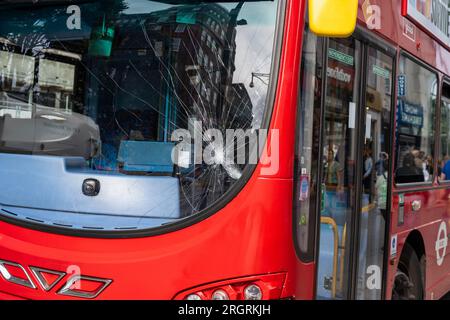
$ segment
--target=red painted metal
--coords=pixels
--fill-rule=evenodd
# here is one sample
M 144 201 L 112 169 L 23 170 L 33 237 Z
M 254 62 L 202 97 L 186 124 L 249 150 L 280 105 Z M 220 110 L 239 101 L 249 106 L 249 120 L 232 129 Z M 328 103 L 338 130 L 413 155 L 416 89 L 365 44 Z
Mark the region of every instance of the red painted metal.
M 187 290 L 180 293 L 173 299 L 180 300 L 186 299 L 188 295 L 196 294 L 206 300 L 210 300 L 216 290 L 221 290 L 227 293 L 231 301 L 232 300 L 244 300 L 244 293 L 247 286 L 255 285 L 259 287 L 262 293 L 262 300 L 269 300 L 280 299 L 282 294 L 282 289 L 284 286 L 286 274 L 284 273 L 279 273 L 275 274 L 270 274 L 240 278 L 213 283 Z
M 0 300 L 23 300 L 25 299 L 15 296 L 11 295 L 6 293 L 0 292 Z
M 271 127 L 280 131 L 280 170 L 276 176 L 263 176 L 260 165 L 243 190 L 223 209 L 204 221 L 178 231 L 158 236 L 134 239 L 99 239 L 81 238 L 40 232 L 0 222 L 0 258 L 20 263 L 37 283 L 29 268 L 31 266 L 69 273 L 61 282 L 46 293 L 38 284 L 37 289 L 30 289 L 0 280 L 0 299 L 19 297 L 30 299 L 74 299 L 56 294 L 73 271 L 78 269 L 82 275 L 114 280 L 97 299 L 172 299 L 180 292 L 212 283 L 220 282 L 225 286 L 228 280 L 265 274 L 282 273 L 286 275 L 280 298 L 310 299 L 314 298 L 315 276 L 315 263 L 304 264 L 296 257 L 292 231 L 292 202 L 295 131 L 301 48 L 304 24 L 305 0 L 288 0 L 279 79 Z M 427 191 L 417 192 L 413 189 L 401 191 L 405 194 L 405 224 L 397 227 L 398 195 L 394 194 L 390 234 L 398 234 L 399 245 L 397 257 L 388 265 L 387 298 L 389 298 L 396 268 L 403 244 L 413 230 L 417 230 L 424 240 L 427 259 L 426 270 L 427 298 L 438 297 L 450 289 L 450 277 L 446 277 L 450 269 L 450 259 L 445 259 L 444 265 L 437 267 L 435 245 L 440 221 L 450 221 L 450 191 L 434 183 Z M 370 0 L 371 4 L 378 5 L 382 8 L 382 29 L 372 31 L 397 48 L 407 51 L 437 69 L 440 73 L 450 75 L 450 52 L 417 26 L 415 42 L 403 34 L 405 19 L 402 15 L 402 1 Z M 410 204 L 413 199 L 422 198 L 423 208 L 419 213 L 412 213 Z M 359 15 L 359 25 L 365 27 L 360 0 Z
M 449 186 L 441 185 L 435 180 L 432 185 L 427 187 L 394 188 L 394 193 L 392 201 L 390 232 L 388 236 L 398 235 L 398 245 L 397 254 L 394 259 L 389 259 L 386 288 L 386 298 L 390 299 L 397 266 L 404 244 L 413 231 L 423 239 L 426 254 L 425 277 L 425 295 L 427 299 L 438 299 L 450 290 L 450 279 L 448 275 L 450 271 L 450 259 L 446 258 L 441 266 L 437 265 L 435 245 L 438 237 L 439 226 L 444 221 L 449 228 L 450 216 L 450 193 Z M 440 79 L 445 75 L 450 76 L 450 52 L 426 31 L 422 26 L 416 25 L 405 17 L 406 13 L 405 1 L 370 0 L 370 4 L 381 6 L 381 29 L 369 31 L 379 36 L 396 48 L 399 53 L 401 49 L 408 52 L 437 71 Z M 404 225 L 398 226 L 399 193 L 404 194 L 405 212 Z M 405 23 L 414 24 L 415 41 L 403 33 Z M 362 5 L 364 1 L 360 1 L 358 18 L 360 26 L 367 28 L 362 11 Z M 421 200 L 422 206 L 420 212 L 413 212 L 411 206 L 412 200 Z M 394 155 L 394 147 L 390 153 Z
M 240 194 L 223 209 L 204 221 L 176 232 L 153 237 L 133 239 L 98 239 L 82 238 L 39 232 L 0 222 L 0 258 L 20 263 L 30 274 L 29 265 L 57 271 L 79 270 L 82 275 L 114 280 L 107 289 L 99 295 L 97 299 L 172 299 L 178 292 L 212 282 L 248 276 L 283 272 L 287 274 L 281 297 L 292 297 L 297 290 L 297 298 L 312 298 L 312 287 L 306 288 L 302 286 L 296 290 L 297 277 L 308 279 L 313 278 L 313 268 L 299 263 L 296 259 L 292 237 L 292 191 L 293 155 L 296 103 L 298 91 L 299 68 L 304 18 L 304 2 L 289 0 L 287 11 L 280 70 L 280 80 L 277 91 L 271 127 L 280 129 L 280 170 L 276 176 L 262 177 L 259 166 Z M 42 288 L 30 289 L 0 280 L 0 291 L 30 299 L 73 299 L 55 294 L 63 283 L 46 292 Z

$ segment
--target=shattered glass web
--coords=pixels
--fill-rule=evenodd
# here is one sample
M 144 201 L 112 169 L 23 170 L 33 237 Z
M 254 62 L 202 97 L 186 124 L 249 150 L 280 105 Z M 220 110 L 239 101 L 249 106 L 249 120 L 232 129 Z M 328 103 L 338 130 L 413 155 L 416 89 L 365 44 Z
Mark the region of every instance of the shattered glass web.
M 126 9 L 117 14 L 117 21 L 125 21 L 119 27 L 125 28 L 125 24 L 134 34 L 140 33 L 134 40 L 121 35 L 122 42 L 109 59 L 98 59 L 92 63 L 84 55 L 79 64 L 90 82 L 85 94 L 85 101 L 90 101 L 102 95 L 111 101 L 110 110 L 106 111 L 100 125 L 103 140 L 106 131 L 118 131 L 117 135 L 132 140 L 130 125 L 124 123 L 122 113 L 126 112 L 137 126 L 144 126 L 150 119 L 125 102 L 131 101 L 155 117 L 166 122 L 163 129 L 160 124 L 150 123 L 159 127 L 157 135 L 145 140 L 170 141 L 171 131 L 181 128 L 193 130 L 187 126 L 191 119 L 199 120 L 203 127 L 198 129 L 204 133 L 209 129 L 218 129 L 225 138 L 227 129 L 260 129 L 270 79 L 254 79 L 254 88 L 249 87 L 252 72 L 269 74 L 271 68 L 276 7 L 276 3 L 245 3 L 238 12 L 237 20 L 245 21 L 244 25 L 236 25 L 227 29 L 226 22 L 230 23 L 232 13 L 236 11 L 237 3 L 215 4 L 202 4 L 202 13 L 209 9 L 209 14 L 195 24 L 186 24 L 183 28 L 169 26 L 174 10 L 197 11 L 201 6 L 193 5 L 171 6 L 143 0 L 124 2 Z M 180 173 L 180 190 L 182 216 L 192 215 L 212 204 L 226 192 L 240 176 L 245 164 L 230 165 L 218 163 L 210 165 L 195 165 Z M 18 45 L 22 54 L 31 54 L 36 58 L 42 56 L 45 49 L 55 48 L 72 53 L 81 43 L 69 41 L 54 34 L 34 31 L 25 35 L 12 32 L 4 34 L 1 27 L 1 36 Z M 72 97 L 73 111 L 92 116 L 94 107 Z M 155 96 L 162 101 L 166 100 L 169 92 L 171 104 L 177 106 L 169 114 L 163 106 L 154 104 Z M 225 35 L 221 42 L 201 34 L 204 29 L 213 34 L 218 30 L 223 30 Z M 151 216 L 155 208 L 165 207 L 165 202 L 151 204 L 142 217 Z M 236 153 L 241 150 L 218 150 L 213 150 L 216 158 L 223 159 L 227 151 Z M 211 137 L 204 134 L 203 149 L 215 142 Z M 130 53 L 139 45 L 139 53 L 145 57 L 153 56 L 147 61 Z M 57 9 L 49 20 L 58 20 L 65 10 Z M 235 141 L 239 148 L 249 148 L 248 141 Z M 229 15 L 218 24 L 217 17 L 225 12 Z M 41 89 L 35 85 L 33 89 L 38 97 Z M 102 148 L 100 159 L 108 157 Z M 8 92 L 9 96 L 21 99 L 13 92 Z M 148 70 L 158 73 L 150 78 Z M 160 190 L 166 194 L 177 190 Z M 156 21 L 154 15 L 160 15 Z

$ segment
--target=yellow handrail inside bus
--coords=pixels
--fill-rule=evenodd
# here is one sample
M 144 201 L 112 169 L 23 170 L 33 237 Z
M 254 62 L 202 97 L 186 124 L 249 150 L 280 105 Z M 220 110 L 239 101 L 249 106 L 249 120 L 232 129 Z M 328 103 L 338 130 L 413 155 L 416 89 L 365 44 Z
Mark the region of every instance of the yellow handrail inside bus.
M 334 219 L 333 219 L 329 217 L 321 217 L 321 223 L 330 225 L 332 227 L 334 238 L 334 245 L 333 264 L 332 285 L 332 298 L 335 298 L 336 294 L 336 279 L 337 275 L 338 253 L 338 247 L 339 237 L 337 225 Z
M 370 203 L 372 204 L 369 204 L 366 206 L 362 208 L 362 212 L 368 212 L 372 210 L 376 207 L 376 204 L 374 203 Z
M 345 248 L 346 234 L 346 228 L 347 224 L 345 222 L 342 234 L 341 243 L 341 248 L 342 252 L 340 258 L 340 291 L 344 290 L 343 289 L 343 287 L 344 267 Z

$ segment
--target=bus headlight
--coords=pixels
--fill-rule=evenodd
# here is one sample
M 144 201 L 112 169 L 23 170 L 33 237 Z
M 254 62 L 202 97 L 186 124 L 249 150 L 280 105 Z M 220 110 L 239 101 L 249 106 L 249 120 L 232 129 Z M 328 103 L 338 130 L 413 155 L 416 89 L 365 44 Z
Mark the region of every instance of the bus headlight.
M 191 294 L 187 296 L 186 299 L 187 300 L 201 300 L 203 299 L 199 296 L 201 295 L 195 294 Z
M 178 293 L 173 299 L 178 300 L 271 300 L 285 298 L 289 297 L 283 297 L 283 290 L 287 274 L 281 272 L 279 273 L 275 273 L 242 277 L 214 282 L 210 282 Z
M 221 289 L 214 291 L 212 295 L 212 300 L 229 300 L 229 297 L 227 293 L 223 290 L 219 290 Z
M 247 286 L 244 291 L 244 296 L 245 300 L 261 300 L 262 298 L 262 291 L 260 287 L 254 284 Z

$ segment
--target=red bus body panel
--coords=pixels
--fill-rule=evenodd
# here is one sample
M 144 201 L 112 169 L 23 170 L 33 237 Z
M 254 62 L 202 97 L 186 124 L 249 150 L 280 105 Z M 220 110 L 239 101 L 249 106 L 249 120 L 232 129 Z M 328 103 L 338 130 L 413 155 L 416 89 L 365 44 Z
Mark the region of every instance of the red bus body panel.
M 438 266 L 436 262 L 436 244 L 440 224 L 444 221 L 448 224 L 450 220 L 450 191 L 435 181 L 432 186 L 404 188 L 394 188 L 392 200 L 390 234 L 398 237 L 398 245 L 396 257 L 389 257 L 386 287 L 386 298 L 391 299 L 392 286 L 398 262 L 404 243 L 415 229 L 423 240 L 426 255 L 425 288 L 425 298 L 430 299 L 438 299 L 450 290 L 450 258 L 445 258 L 442 265 Z M 410 21 L 401 14 L 406 12 L 405 1 L 370 0 L 370 4 L 381 6 L 381 30 L 369 30 L 389 43 L 399 51 L 406 51 L 438 71 L 440 80 L 445 75 L 450 75 L 450 51 L 430 34 L 418 25 L 414 25 L 415 41 L 404 34 L 405 22 Z M 398 226 L 399 194 L 404 194 L 404 225 Z M 358 18 L 360 26 L 367 28 L 361 6 L 364 1 L 360 1 Z M 415 200 L 420 200 L 422 204 L 420 211 L 414 212 L 411 207 L 411 203 Z M 450 250 L 446 250 L 447 256 Z M 391 154 L 395 154 L 393 149 Z M 416 191 L 417 189 L 426 191 Z
M 278 86 L 272 119 L 270 127 L 280 129 L 280 170 L 276 176 L 262 177 L 259 166 L 239 195 L 224 208 L 204 221 L 178 231 L 158 236 L 134 239 L 98 239 L 73 237 L 30 230 L 0 221 L 0 259 L 19 263 L 27 269 L 31 266 L 66 272 L 73 265 L 79 267 L 82 275 L 114 280 L 100 295 L 98 299 L 171 299 L 181 291 L 207 283 L 253 275 L 281 272 L 287 272 L 282 297 L 292 297 L 296 291 L 299 298 L 312 298 L 312 285 L 295 287 L 298 282 L 308 283 L 313 277 L 313 266 L 296 263 L 292 230 L 292 182 L 294 137 L 296 104 L 298 92 L 299 68 L 304 18 L 304 1 L 288 1 Z M 47 293 L 41 288 L 31 289 L 0 280 L 0 299 L 6 294 L 32 299 L 73 299 L 56 293 L 62 285 L 56 286 Z
M 30 230 L 0 221 L 0 259 L 21 263 L 30 275 L 29 265 L 64 272 L 73 265 L 79 266 L 82 275 L 110 279 L 114 282 L 99 295 L 98 299 L 172 299 L 177 293 L 196 286 L 223 280 L 270 273 L 286 272 L 287 276 L 281 297 L 294 297 L 298 299 L 314 299 L 315 275 L 315 263 L 303 264 L 295 255 L 292 221 L 293 176 L 296 118 L 302 37 L 304 26 L 305 0 L 288 0 L 278 86 L 271 124 L 271 128 L 280 129 L 280 170 L 276 176 L 268 177 L 261 176 L 259 167 L 242 191 L 224 208 L 204 221 L 178 231 L 158 236 L 135 239 L 100 239 L 73 237 Z M 442 188 L 436 183 L 426 191 L 418 192 L 403 190 L 405 197 L 405 222 L 401 227 L 397 227 L 398 213 L 398 195 L 394 194 L 393 199 L 390 233 L 398 235 L 398 253 L 389 263 L 385 298 L 390 298 L 393 279 L 402 247 L 408 236 L 415 229 L 423 237 L 427 259 L 426 278 L 427 298 L 437 298 L 446 292 L 450 286 L 450 279 L 447 275 L 450 268 L 450 258 L 446 258 L 442 266 L 437 266 L 435 245 L 440 221 L 449 221 L 450 191 Z M 401 13 L 402 1 L 380 0 L 370 0 L 371 4 L 380 5 L 382 14 L 382 30 L 370 31 L 378 35 L 398 49 L 406 50 L 443 73 L 450 74 L 450 52 L 425 32 L 416 27 L 416 42 L 403 35 L 403 17 Z M 46 293 L 42 288 L 30 289 L 0 280 L 0 299 L 24 298 L 29 299 L 73 299 L 56 294 L 59 284 Z M 422 198 L 422 210 L 412 214 L 410 203 L 412 198 Z M 359 25 L 365 29 L 365 25 L 360 0 Z

